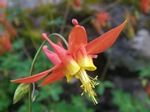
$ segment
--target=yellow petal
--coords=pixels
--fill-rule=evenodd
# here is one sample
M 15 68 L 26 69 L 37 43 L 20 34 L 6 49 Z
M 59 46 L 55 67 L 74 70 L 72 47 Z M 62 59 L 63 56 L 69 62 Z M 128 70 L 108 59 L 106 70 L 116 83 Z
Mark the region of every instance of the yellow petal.
M 92 58 L 89 54 L 88 56 L 87 53 L 84 45 L 82 46 L 78 49 L 76 53 L 76 57 L 75 57 L 77 62 L 80 67 L 90 71 L 92 71 L 96 70 L 96 66 L 94 66 Z

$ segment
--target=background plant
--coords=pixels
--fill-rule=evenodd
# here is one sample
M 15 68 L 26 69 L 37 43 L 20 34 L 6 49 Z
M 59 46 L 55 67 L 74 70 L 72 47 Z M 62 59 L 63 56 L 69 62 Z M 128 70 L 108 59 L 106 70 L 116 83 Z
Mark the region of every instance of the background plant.
M 46 32 L 49 34 L 54 33 L 58 33 L 62 34 L 66 39 L 69 32 L 72 27 L 71 22 L 71 18 L 77 18 L 82 26 L 83 24 L 87 30 L 89 37 L 89 41 L 100 34 L 94 28 L 91 20 L 95 18 L 94 14 L 97 12 L 104 11 L 108 13 L 111 17 L 110 24 L 111 22 L 111 27 L 102 28 L 103 33 L 104 32 L 118 25 L 119 20 L 122 22 L 125 18 L 121 14 L 116 12 L 119 10 L 114 8 L 119 7 L 126 7 L 125 13 L 126 12 L 133 12 L 130 14 L 134 14 L 137 24 L 133 27 L 135 35 L 140 28 L 150 29 L 149 22 L 149 9 L 147 13 L 140 10 L 141 1 L 133 0 L 117 0 L 113 1 L 109 0 L 97 0 L 93 1 L 89 0 L 82 0 L 78 8 L 72 1 L 64 0 L 60 3 L 57 4 L 57 0 L 54 0 L 53 2 L 45 4 L 43 0 L 38 0 L 34 3 L 30 3 L 36 6 L 34 7 L 28 7 L 22 6 L 22 0 L 15 0 L 18 1 L 11 6 L 12 0 L 7 0 L 7 6 L 0 9 L 0 13 L 5 11 L 5 16 L 10 23 L 14 28 L 17 34 L 16 38 L 11 38 L 12 47 L 10 52 L 6 52 L 6 53 L 0 56 L 0 112 L 27 112 L 27 106 L 28 104 L 27 95 L 17 103 L 13 105 L 13 98 L 14 92 L 18 85 L 16 84 L 10 83 L 10 80 L 14 79 L 28 76 L 31 65 L 32 60 L 38 48 L 42 42 L 41 33 Z M 91 76 L 99 75 L 99 79 L 101 78 L 101 74 L 105 68 L 106 71 L 103 80 L 99 81 L 99 85 L 96 89 L 98 96 L 99 104 L 95 106 L 88 101 L 88 97 L 81 97 L 79 96 L 82 92 L 78 86 L 81 83 L 75 80 L 67 85 L 65 79 L 62 80 L 53 84 L 42 87 L 42 88 L 37 86 L 38 84 L 34 85 L 37 91 L 36 95 L 38 95 L 33 103 L 33 112 L 52 111 L 58 112 L 75 111 L 88 112 L 107 111 L 112 110 L 124 112 L 134 112 L 138 111 L 147 112 L 149 109 L 149 100 L 145 91 L 145 87 L 149 80 L 149 61 L 145 61 L 145 57 L 144 57 L 139 53 L 140 61 L 145 64 L 140 64 L 137 71 L 131 71 L 126 67 L 118 66 L 108 61 L 113 59 L 114 46 L 112 49 L 112 53 L 103 53 L 99 55 L 99 59 L 94 62 L 98 65 L 98 69 L 94 74 L 90 73 Z M 41 52 L 35 64 L 34 73 L 37 73 L 47 69 L 54 65 L 47 63 L 49 61 L 43 52 Z M 147 80 L 144 88 L 139 84 L 138 88 L 132 88 L 132 90 L 139 92 L 142 97 L 137 96 L 132 93 L 130 89 L 133 83 L 128 86 L 128 83 L 122 84 L 120 81 L 117 85 L 115 81 L 121 79 L 121 81 L 133 79 L 132 82 L 137 83 L 138 81 L 141 82 L 143 78 Z M 129 38 L 127 29 L 121 35 L 118 40 L 122 38 L 131 41 L 136 37 Z M 4 26 L 1 23 L 0 28 L 1 31 L 6 30 Z M 59 40 L 55 38 L 52 38 L 54 42 L 58 42 Z M 115 18 L 115 14 L 116 15 L 123 18 L 117 19 Z M 115 13 L 111 13 L 114 9 L 116 11 Z M 132 62 L 127 64 L 128 66 L 133 63 Z M 118 89 L 122 88 L 123 90 Z M 104 65 L 108 64 L 108 66 Z M 142 91 L 141 93 L 138 91 Z

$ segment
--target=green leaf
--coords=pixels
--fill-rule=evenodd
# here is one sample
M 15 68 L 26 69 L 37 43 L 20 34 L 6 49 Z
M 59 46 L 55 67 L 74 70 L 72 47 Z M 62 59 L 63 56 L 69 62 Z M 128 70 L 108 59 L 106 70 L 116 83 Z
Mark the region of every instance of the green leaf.
M 5 90 L 1 90 L 0 93 L 0 112 L 4 112 L 4 110 L 8 108 L 11 103 L 10 98 L 8 95 L 7 90 L 6 92 L 7 89 L 2 88 Z
M 24 97 L 25 94 L 29 91 L 30 85 L 31 84 L 25 84 L 23 83 L 19 85 L 16 90 L 14 96 L 13 100 L 13 104 L 17 103 L 20 99 Z
M 61 19 L 63 18 L 58 17 L 60 18 L 56 18 L 56 19 L 51 21 L 47 23 L 48 26 L 52 25 L 56 25 L 63 24 L 65 22 Z
M 146 107 L 144 103 L 140 101 L 136 98 L 132 96 L 130 95 L 132 94 L 127 93 L 122 90 L 115 90 L 112 92 L 113 96 L 112 102 L 117 106 L 118 106 L 119 110 L 119 112 L 149 112 L 148 108 Z
M 150 75 L 150 64 L 146 65 L 146 67 L 144 67 L 140 66 L 142 67 L 138 67 L 134 70 L 137 71 L 139 72 L 139 76 L 142 77 L 149 77 Z
M 37 98 L 36 100 L 39 101 L 41 101 L 48 98 L 48 97 L 53 99 L 54 101 L 58 101 L 60 98 L 60 94 L 63 93 L 63 90 L 62 86 L 59 86 L 59 82 L 55 82 L 55 83 L 45 86 L 42 87 L 40 93 L 40 94 Z
M 52 84 L 53 88 L 51 92 L 50 91 L 51 96 L 54 101 L 59 101 L 60 97 L 58 96 L 63 92 L 63 88 L 61 86 L 55 87 L 57 86 L 53 84 L 53 86 Z
M 108 81 L 104 81 L 103 83 L 105 87 L 112 88 L 114 87 L 114 84 L 112 82 Z
M 146 79 L 142 79 L 141 82 L 142 87 L 146 87 L 146 86 L 148 82 L 148 80 Z
M 39 91 L 37 90 L 35 90 L 34 93 L 32 100 L 32 103 L 39 94 Z
M 24 39 L 20 39 L 17 41 L 13 42 L 12 47 L 13 49 L 17 49 L 18 50 L 22 48 L 21 45 L 25 44 L 24 43 Z
M 100 83 L 98 87 L 98 92 L 100 95 L 104 95 L 103 94 L 105 90 L 105 85 L 104 87 L 103 83 Z
M 71 99 L 74 106 L 74 107 L 81 108 L 79 107 L 85 108 L 86 106 L 81 97 L 82 96 L 79 96 L 71 95 Z

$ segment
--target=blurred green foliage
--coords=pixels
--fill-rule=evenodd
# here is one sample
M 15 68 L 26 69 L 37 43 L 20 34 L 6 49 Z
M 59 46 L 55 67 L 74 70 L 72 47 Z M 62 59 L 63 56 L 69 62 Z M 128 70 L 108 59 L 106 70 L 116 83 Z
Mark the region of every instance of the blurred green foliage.
M 113 88 L 114 86 L 115 85 L 111 82 L 109 81 L 105 81 L 103 82 L 99 82 L 99 84 L 97 90 L 97 91 L 99 95 L 103 95 L 105 91 L 106 88 Z
M 94 17 L 94 13 L 100 10 L 110 10 L 115 7 L 116 4 L 121 5 L 125 4 L 131 8 L 130 12 L 136 12 L 135 16 L 139 18 L 140 14 L 139 10 L 140 2 L 137 2 L 137 0 L 94 0 L 96 1 L 86 0 L 88 1 L 83 0 L 81 8 L 76 8 L 70 0 L 70 8 L 68 16 L 65 21 L 64 19 L 65 11 L 68 4 L 68 0 L 66 0 L 60 4 L 51 4 L 53 3 L 43 4 L 40 1 L 40 5 L 32 9 L 28 8 L 22 9 L 19 3 L 14 7 L 2 9 L 5 13 L 7 19 L 13 24 L 18 35 L 16 39 L 11 39 L 12 43 L 12 48 L 11 52 L 8 52 L 3 55 L 0 55 L 0 112 L 28 112 L 28 97 L 26 94 L 19 102 L 12 106 L 14 92 L 18 84 L 10 83 L 10 80 L 28 76 L 32 60 L 36 52 L 43 40 L 41 36 L 41 32 L 46 32 L 49 34 L 56 32 L 60 32 L 62 25 L 66 25 L 63 36 L 68 37 L 68 34 L 72 27 L 71 23 L 71 19 L 75 17 L 83 24 L 87 27 L 89 25 L 92 29 L 90 21 Z M 97 111 L 97 107 L 101 107 L 101 97 L 105 97 L 105 93 L 108 89 L 112 91 L 113 88 L 115 88 L 115 84 L 111 81 L 105 80 L 102 82 L 98 81 L 99 85 L 95 89 L 97 96 L 98 101 L 99 99 L 99 104 L 96 106 L 92 104 L 91 100 L 87 94 L 81 97 L 80 94 L 80 88 L 75 87 L 75 84 L 79 85 L 77 81 L 74 85 L 69 84 L 67 85 L 71 85 L 75 92 L 78 92 L 78 94 L 70 93 L 66 96 L 62 94 L 70 90 L 64 89 L 64 83 L 62 80 L 43 87 L 37 87 L 34 95 L 35 99 L 33 103 L 33 112 L 44 112 L 48 111 L 53 112 L 93 112 Z M 127 93 L 122 90 L 113 90 L 112 95 L 112 103 L 117 106 L 120 112 L 147 112 L 149 111 L 146 105 L 138 99 L 129 93 Z M 53 65 L 41 50 L 40 55 L 39 55 L 35 64 L 34 70 L 34 74 L 35 74 L 53 67 Z M 149 77 L 150 69 L 149 63 L 146 67 L 141 66 L 137 69 L 140 77 Z M 150 102 L 147 96 L 144 93 L 144 101 L 150 106 Z M 0 25 L 0 30 L 4 29 L 2 25 Z M 57 41 L 56 37 L 51 40 Z M 88 29 L 86 33 L 90 33 Z M 92 32 L 96 30 L 93 28 Z M 115 22 L 112 17 L 114 24 Z M 111 102 L 110 100 L 106 102 Z
M 145 104 L 135 97 L 130 94 L 125 92 L 122 90 L 114 90 L 113 92 L 112 90 L 113 97 L 112 102 L 117 106 L 118 106 L 120 112 L 149 112 L 149 110 L 145 105 Z
M 142 78 L 146 77 L 144 78 L 149 77 L 150 77 L 150 64 L 145 65 L 147 66 L 141 66 L 136 68 L 136 69 L 134 70 L 139 72 L 139 76 Z

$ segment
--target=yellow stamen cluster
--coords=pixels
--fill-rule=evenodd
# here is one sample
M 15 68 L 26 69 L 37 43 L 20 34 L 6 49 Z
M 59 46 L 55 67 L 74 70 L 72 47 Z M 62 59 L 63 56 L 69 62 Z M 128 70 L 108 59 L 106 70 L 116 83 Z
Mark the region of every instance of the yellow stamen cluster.
M 94 103 L 94 104 L 98 104 L 97 99 L 96 101 L 95 96 L 97 96 L 95 92 L 93 91 L 93 87 L 94 89 L 96 85 L 97 85 L 99 84 L 93 81 L 96 80 L 97 80 L 97 76 L 94 78 L 93 78 L 89 76 L 88 75 L 85 70 L 86 69 L 81 68 L 76 75 L 77 78 L 79 78 L 82 84 L 80 87 L 85 91 L 81 94 L 82 96 L 84 93 L 85 92 L 90 96 L 88 97 L 91 97 Z

